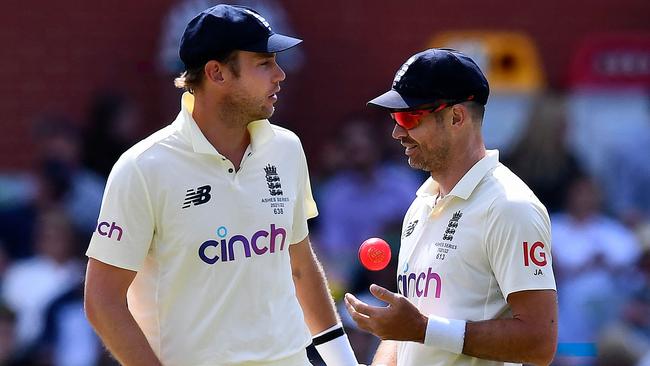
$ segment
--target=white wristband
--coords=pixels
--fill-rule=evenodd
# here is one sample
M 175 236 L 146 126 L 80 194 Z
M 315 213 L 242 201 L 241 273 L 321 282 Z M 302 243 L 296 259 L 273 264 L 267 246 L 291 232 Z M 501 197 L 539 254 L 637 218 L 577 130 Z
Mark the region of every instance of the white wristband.
M 449 319 L 433 315 L 429 315 L 426 330 L 424 344 L 428 346 L 436 347 L 457 354 L 461 354 L 463 349 L 466 323 L 466 321 L 464 320 Z
M 319 344 L 315 343 L 315 347 L 326 365 L 331 366 L 357 366 L 358 364 L 346 333 L 342 333 L 342 324 L 338 324 L 313 337 L 316 338 L 325 336 L 329 333 L 334 332 L 339 335 L 332 339 Z

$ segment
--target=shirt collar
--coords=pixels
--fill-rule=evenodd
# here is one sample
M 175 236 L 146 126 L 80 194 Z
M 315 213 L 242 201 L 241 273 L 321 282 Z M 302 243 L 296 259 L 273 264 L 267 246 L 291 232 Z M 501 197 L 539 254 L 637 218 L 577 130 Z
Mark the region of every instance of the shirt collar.
M 184 92 L 181 98 L 181 110 L 174 124 L 177 126 L 182 136 L 186 138 L 191 143 L 193 150 L 197 153 L 215 155 L 222 157 L 222 156 L 207 139 L 203 134 L 192 116 L 194 104 L 194 96 L 188 92 Z M 253 152 L 274 137 L 275 133 L 269 121 L 265 119 L 250 122 L 247 126 L 251 139 L 251 149 Z
M 498 150 L 487 150 L 486 155 L 473 166 L 460 180 L 448 194 L 454 196 L 467 200 L 479 183 L 487 173 L 499 164 L 499 154 Z M 417 196 L 424 197 L 437 196 L 439 192 L 439 183 L 434 180 L 430 177 L 421 186 L 416 193 Z

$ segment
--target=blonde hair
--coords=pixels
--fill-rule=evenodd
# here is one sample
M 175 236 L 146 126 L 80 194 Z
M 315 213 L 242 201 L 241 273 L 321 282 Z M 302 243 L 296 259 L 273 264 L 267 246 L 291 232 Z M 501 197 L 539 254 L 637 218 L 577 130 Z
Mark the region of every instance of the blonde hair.
M 187 70 L 180 74 L 180 76 L 174 79 L 174 84 L 176 87 L 192 93 L 200 86 L 204 78 L 204 70 L 205 64 L 198 67 Z M 240 77 L 240 69 L 238 59 L 238 52 L 234 51 L 231 51 L 224 56 L 220 56 L 214 59 L 228 66 L 236 77 Z
M 179 76 L 174 79 L 174 85 L 178 88 L 183 89 L 188 92 L 193 93 L 196 88 L 200 86 L 203 81 L 204 75 L 204 66 L 203 66 L 189 70 L 182 72 Z

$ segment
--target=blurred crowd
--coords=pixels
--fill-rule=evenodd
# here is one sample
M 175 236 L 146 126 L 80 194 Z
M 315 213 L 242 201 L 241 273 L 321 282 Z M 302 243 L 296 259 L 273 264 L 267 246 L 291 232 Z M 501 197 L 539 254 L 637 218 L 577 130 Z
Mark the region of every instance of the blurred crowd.
M 61 116 L 44 116 L 34 123 L 32 146 L 37 150 L 37 159 L 31 172 L 11 177 L 5 175 L 0 190 L 7 192 L 0 202 L 0 365 L 92 365 L 112 362 L 106 355 L 86 319 L 83 310 L 83 281 L 85 266 L 85 248 L 96 225 L 106 179 L 113 164 L 122 153 L 140 138 L 137 134 L 138 120 L 137 109 L 125 96 L 118 93 L 99 93 L 90 108 L 84 130 L 79 124 Z

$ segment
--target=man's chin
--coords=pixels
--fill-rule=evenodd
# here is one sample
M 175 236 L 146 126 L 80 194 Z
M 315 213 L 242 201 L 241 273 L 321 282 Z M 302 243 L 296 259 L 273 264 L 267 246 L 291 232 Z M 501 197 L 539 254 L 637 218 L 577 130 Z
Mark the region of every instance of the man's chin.
M 259 113 L 252 116 L 251 121 L 263 120 L 268 119 L 272 116 L 274 111 L 272 110 L 270 111 L 262 111 Z
M 261 117 L 258 119 L 267 119 L 271 117 L 274 114 L 275 108 L 274 106 L 270 106 L 270 108 L 263 108 L 263 109 L 260 114 L 261 114 Z
M 409 157 L 408 159 L 408 163 L 411 168 L 419 170 L 428 171 L 428 170 L 421 161 L 414 160 L 413 158 Z
M 420 165 L 415 161 L 414 160 L 414 159 L 409 157 L 408 159 L 408 163 L 411 168 L 416 169 L 420 169 Z

